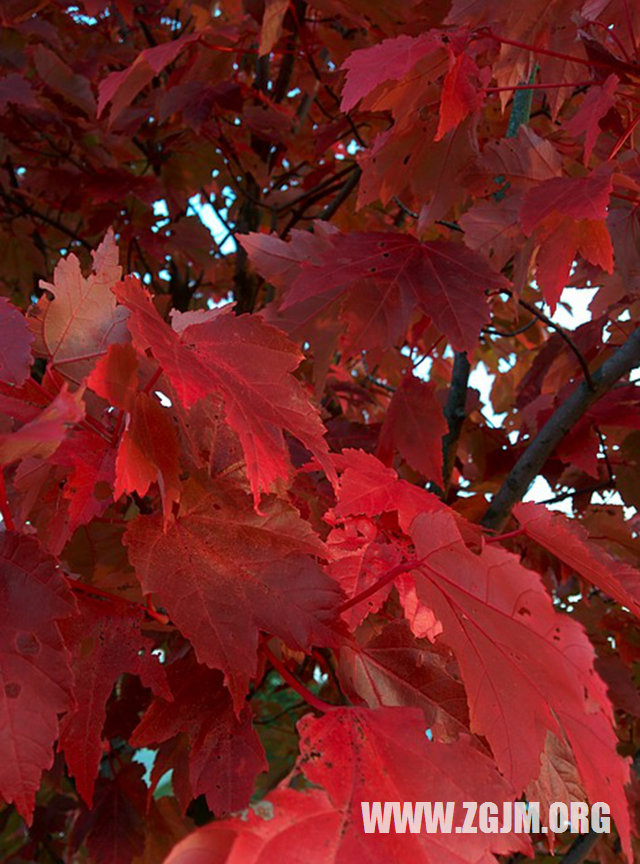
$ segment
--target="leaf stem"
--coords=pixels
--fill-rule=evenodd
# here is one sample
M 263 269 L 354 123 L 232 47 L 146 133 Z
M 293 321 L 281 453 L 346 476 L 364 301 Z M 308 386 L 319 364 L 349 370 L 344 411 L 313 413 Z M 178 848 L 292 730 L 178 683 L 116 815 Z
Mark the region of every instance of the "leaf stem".
M 128 598 L 112 594 L 97 587 L 66 577 L 67 584 L 72 591 L 79 593 L 102 598 L 131 607 L 141 611 L 157 622 L 163 624 L 168 624 L 169 620 L 167 615 L 157 612 L 148 598 L 147 605 L 142 604 Z
M 523 84 L 495 87 L 487 87 L 483 88 L 483 92 L 488 93 L 495 93 L 511 91 L 526 91 L 538 89 L 554 89 L 567 87 L 568 88 L 579 88 L 599 84 L 598 80 L 593 79 L 576 82 L 542 83 L 533 84 L 527 83 Z
M 515 530 L 501 534 L 488 537 L 485 538 L 486 542 L 490 543 L 499 542 L 519 536 L 525 533 L 523 527 Z
M 423 561 L 413 560 L 396 566 L 389 571 L 368 588 L 346 601 L 338 607 L 338 613 L 342 613 L 370 597 L 393 580 L 399 575 L 412 570 L 419 566 Z
M 270 650 L 266 644 L 261 645 L 264 654 L 274 668 L 283 679 L 313 708 L 323 713 L 338 708 L 339 706 L 329 704 L 315 695 L 304 685 L 289 671 L 281 660 Z
M 15 526 L 9 505 L 6 490 L 4 475 L 4 468 L 0 468 L 0 513 L 5 524 L 7 530 L 11 531 L 15 531 Z
M 482 32 L 490 38 L 501 44 L 505 44 L 525 50 L 536 54 L 540 54 L 577 63 L 584 66 L 605 68 L 611 71 L 612 68 L 610 64 L 593 59 L 589 59 L 567 54 L 536 46 L 499 36 L 488 28 L 482 28 L 478 33 Z
M 163 370 L 160 364 L 145 386 L 143 392 L 148 394 L 156 383 L 162 374 Z

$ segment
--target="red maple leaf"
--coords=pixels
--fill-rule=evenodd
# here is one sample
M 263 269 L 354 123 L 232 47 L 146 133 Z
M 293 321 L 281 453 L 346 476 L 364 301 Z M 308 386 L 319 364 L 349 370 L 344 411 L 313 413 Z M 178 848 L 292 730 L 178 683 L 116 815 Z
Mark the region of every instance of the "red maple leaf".
M 89 807 L 92 803 L 95 783 L 102 754 L 102 731 L 106 715 L 106 704 L 116 681 L 125 672 L 139 675 L 143 683 L 167 699 L 171 698 L 163 668 L 151 652 L 153 643 L 146 639 L 141 632 L 142 612 L 136 609 L 85 596 L 79 602 L 79 615 L 62 623 L 61 627 L 66 646 L 72 653 L 72 668 L 75 679 L 76 706 L 65 715 L 61 723 L 59 747 L 64 751 L 67 765 L 76 782 L 76 788 Z
M 196 663 L 192 655 L 170 665 L 167 670 L 173 698 L 172 702 L 157 697 L 142 718 L 129 741 L 133 747 L 145 747 L 161 744 L 181 733 L 187 733 L 190 744 L 188 763 L 191 798 L 204 794 L 211 809 L 218 817 L 246 806 L 252 793 L 256 775 L 268 767 L 260 741 L 252 725 L 252 715 L 248 705 L 236 716 L 229 691 L 224 687 L 222 674 Z
M 74 614 L 74 602 L 54 559 L 43 552 L 36 540 L 6 531 L 0 535 L 0 558 L 3 576 L 0 592 L 0 682 L 3 690 L 0 705 L 0 795 L 8 802 L 14 802 L 21 815 L 30 825 L 36 793 L 40 785 L 42 771 L 53 765 L 53 745 L 58 733 L 58 716 L 73 705 L 72 689 L 73 677 L 69 662 L 70 658 L 60 632 L 60 622 Z
M 262 491 L 268 492 L 273 482 L 289 473 L 288 453 L 283 433 L 285 429 L 299 439 L 332 474 L 332 468 L 326 457 L 327 446 L 323 438 L 323 427 L 302 386 L 292 375 L 302 358 L 298 349 L 278 330 L 251 316 L 234 317 L 227 308 L 214 313 L 193 313 L 178 320 L 179 333 L 162 321 L 149 296 L 135 279 L 116 285 L 116 296 L 130 311 L 129 326 L 136 346 L 142 351 L 150 348 L 187 408 L 206 396 L 213 394 L 223 397 L 227 422 L 237 432 L 243 447 L 256 506 Z
M 357 348 L 377 346 L 388 347 L 403 336 L 416 309 L 429 316 L 456 350 L 463 350 L 474 343 L 482 326 L 487 323 L 489 313 L 485 292 L 507 286 L 506 280 L 492 270 L 481 256 L 450 241 L 420 242 L 408 235 L 354 232 L 347 235 L 335 233 L 319 237 L 312 259 L 302 263 L 283 298 L 282 311 L 295 316 L 298 324 L 318 314 L 340 297 L 344 297 L 349 318 L 359 319 L 366 311 L 366 330 L 359 322 L 354 325 L 360 333 Z M 263 243 L 271 261 L 277 247 L 280 260 L 299 260 L 295 240 L 289 244 L 290 252 L 282 241 L 253 234 L 242 241 L 259 270 L 261 266 Z M 375 291 L 375 302 L 370 306 L 367 295 Z M 265 274 L 268 278 L 273 269 L 271 265 Z M 308 250 L 309 240 L 305 238 L 304 249 Z
M 179 517 L 164 529 L 158 517 L 142 517 L 131 523 L 126 536 L 129 555 L 144 591 L 156 595 L 182 633 L 192 641 L 199 661 L 223 672 L 237 712 L 241 712 L 250 679 L 257 673 L 258 630 L 278 635 L 297 649 L 309 648 L 313 644 L 336 644 L 335 610 L 341 596 L 337 587 L 311 556 L 323 553 L 323 544 L 292 507 L 277 499 L 264 501 L 261 516 L 253 511 L 248 496 L 219 484 L 207 490 L 193 483 L 184 490 Z

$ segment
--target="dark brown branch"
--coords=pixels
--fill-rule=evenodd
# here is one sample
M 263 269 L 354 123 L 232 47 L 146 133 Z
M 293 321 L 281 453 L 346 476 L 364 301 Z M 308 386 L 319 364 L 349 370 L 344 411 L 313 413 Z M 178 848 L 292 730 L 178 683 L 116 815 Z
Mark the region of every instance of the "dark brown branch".
M 593 404 L 612 388 L 615 383 L 640 363 L 640 327 L 631 334 L 623 345 L 616 350 L 591 377 L 592 389 L 583 380 L 565 401 L 554 413 L 527 448 L 509 474 L 488 508 L 482 523 L 486 528 L 499 530 L 517 502 L 521 500 L 531 483 L 540 472 L 557 445 L 567 434 Z
M 579 837 L 574 841 L 569 849 L 562 858 L 560 864 L 582 864 L 595 846 L 598 840 L 602 835 L 590 829 L 589 833 Z M 637 751 L 634 757 L 632 765 L 632 769 L 637 775 L 640 770 L 640 751 Z
M 576 839 L 568 851 L 561 860 L 561 864 L 582 864 L 593 849 L 601 835 L 590 830 L 589 833 L 581 836 Z
M 442 440 L 443 454 L 443 482 L 445 493 L 448 488 L 455 461 L 457 446 L 466 414 L 466 402 L 470 365 L 466 352 L 457 352 L 455 355 L 448 397 L 444 410 L 444 414 L 449 430 Z
M 344 203 L 356 186 L 359 181 L 362 172 L 360 168 L 356 166 L 356 169 L 351 173 L 340 192 L 336 196 L 323 210 L 319 217 L 322 221 L 327 221 L 336 213 L 340 206 Z

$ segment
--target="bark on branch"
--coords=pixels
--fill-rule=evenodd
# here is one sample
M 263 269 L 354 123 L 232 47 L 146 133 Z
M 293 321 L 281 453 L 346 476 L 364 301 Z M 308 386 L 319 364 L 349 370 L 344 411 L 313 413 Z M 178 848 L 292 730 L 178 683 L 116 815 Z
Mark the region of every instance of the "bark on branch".
M 470 365 L 466 352 L 456 352 L 454 359 L 450 388 L 446 404 L 444 408 L 444 415 L 450 430 L 442 438 L 443 452 L 443 483 L 445 495 L 447 493 L 455 461 L 458 443 L 464 421 L 466 417 L 466 403 Z
M 592 389 L 583 380 L 545 424 L 512 469 L 498 492 L 493 499 L 481 523 L 487 528 L 499 530 L 511 512 L 512 508 L 524 495 L 532 482 L 539 473 L 557 445 L 585 413 L 590 406 L 601 398 L 621 378 L 640 364 L 640 327 L 631 334 L 623 345 L 615 351 L 591 377 Z

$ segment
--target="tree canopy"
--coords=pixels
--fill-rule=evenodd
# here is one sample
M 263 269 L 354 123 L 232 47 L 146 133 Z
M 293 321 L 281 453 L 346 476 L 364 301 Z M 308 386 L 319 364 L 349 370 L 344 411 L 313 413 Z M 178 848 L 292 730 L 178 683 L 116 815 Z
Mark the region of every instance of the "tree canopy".
M 66 3 L 49 0 L 5 0 L 0 6 L 0 851 L 2 860 L 99 864 L 388 864 L 514 864 L 518 861 L 618 864 L 638 857 L 639 641 L 640 355 L 639 5 L 627 0 L 520 2 L 452 0 L 164 0 Z M 365 834 L 361 802 L 541 802 L 605 802 L 614 828 L 609 834 L 391 832 Z

